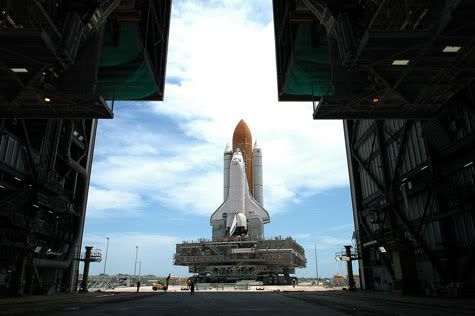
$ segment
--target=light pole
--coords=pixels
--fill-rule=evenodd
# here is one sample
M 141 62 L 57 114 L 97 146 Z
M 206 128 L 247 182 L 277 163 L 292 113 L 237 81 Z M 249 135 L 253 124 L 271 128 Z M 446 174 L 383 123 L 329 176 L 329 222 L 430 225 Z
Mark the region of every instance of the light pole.
M 138 250 L 138 246 L 136 246 L 136 254 L 134 264 L 134 280 L 136 276 L 136 268 L 137 262 Z
M 139 281 L 141 277 L 141 265 L 142 261 L 139 261 Z
M 316 270 L 317 284 L 318 285 L 319 276 L 318 269 L 318 263 L 317 252 L 316 243 L 314 244 L 315 258 L 315 266 Z
M 106 239 L 107 239 L 106 247 L 106 251 L 104 263 L 103 274 L 104 276 L 106 272 L 107 259 L 108 255 L 109 240 L 109 238 L 107 235 Z

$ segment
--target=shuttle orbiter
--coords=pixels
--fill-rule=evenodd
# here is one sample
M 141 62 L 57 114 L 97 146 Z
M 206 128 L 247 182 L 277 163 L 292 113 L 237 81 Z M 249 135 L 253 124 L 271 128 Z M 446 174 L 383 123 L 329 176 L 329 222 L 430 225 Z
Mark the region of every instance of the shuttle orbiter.
M 252 150 L 252 137 L 246 123 L 241 119 L 235 130 L 233 137 L 233 151 L 228 146 L 224 153 L 224 201 L 212 215 L 210 221 L 213 228 L 213 240 L 219 240 L 225 237 L 238 236 L 247 236 L 258 239 L 263 238 L 264 234 L 263 225 L 270 222 L 269 213 L 263 208 L 262 179 L 262 157 L 261 148 L 256 146 Z M 248 179 L 253 179 L 252 189 L 258 200 L 255 199 L 248 183 Z M 247 149 L 242 151 L 238 146 L 242 146 Z M 254 179 L 251 177 L 254 172 Z

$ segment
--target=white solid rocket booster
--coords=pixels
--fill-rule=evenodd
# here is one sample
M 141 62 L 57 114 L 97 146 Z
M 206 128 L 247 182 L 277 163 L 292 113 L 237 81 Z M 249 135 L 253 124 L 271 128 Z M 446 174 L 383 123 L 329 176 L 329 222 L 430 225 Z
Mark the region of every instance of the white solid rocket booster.
M 262 206 L 264 206 L 263 199 L 263 175 L 262 168 L 263 170 L 262 161 L 262 149 L 258 146 L 257 141 L 254 145 L 253 152 L 252 165 L 253 171 L 253 185 L 254 199 Z
M 227 198 L 229 193 L 230 181 L 230 165 L 233 153 L 232 150 L 228 144 L 225 149 L 224 154 L 224 160 L 223 181 L 224 179 L 223 188 L 223 200 L 224 202 Z

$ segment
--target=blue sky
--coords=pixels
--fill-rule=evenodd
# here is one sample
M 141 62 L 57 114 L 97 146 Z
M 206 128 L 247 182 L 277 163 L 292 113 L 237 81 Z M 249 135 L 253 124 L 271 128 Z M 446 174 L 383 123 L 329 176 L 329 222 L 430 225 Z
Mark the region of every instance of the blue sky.
M 83 244 L 105 249 L 106 236 L 110 237 L 107 273 L 134 273 L 135 245 L 139 246 L 139 259 L 142 263 L 142 273 L 187 275 L 187 268 L 173 266 L 172 259 L 176 242 L 211 237 L 209 217 L 222 201 L 222 157 L 224 148 L 231 140 L 234 127 L 241 118 L 245 119 L 263 151 L 265 205 L 271 216 L 271 223 L 265 226 L 266 237 L 293 235 L 307 251 L 308 267 L 297 271 L 298 276 L 315 276 L 314 243 L 317 244 L 320 275 L 327 276 L 344 271 L 343 265 L 334 261 L 334 254 L 352 240 L 353 224 L 342 125 L 341 121 L 313 121 L 311 103 L 278 103 L 277 98 L 274 41 L 271 0 L 174 1 L 173 5 L 164 102 L 118 102 L 115 106 L 115 119 L 99 121 Z M 103 263 L 92 265 L 91 272 L 96 275 L 104 270 Z

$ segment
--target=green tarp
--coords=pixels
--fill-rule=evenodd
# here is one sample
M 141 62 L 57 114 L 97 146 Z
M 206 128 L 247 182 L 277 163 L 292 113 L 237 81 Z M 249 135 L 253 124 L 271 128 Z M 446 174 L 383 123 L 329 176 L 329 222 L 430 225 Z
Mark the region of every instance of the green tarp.
M 130 23 L 121 23 L 119 41 L 117 47 L 113 47 L 112 31 L 107 29 L 105 33 L 104 44 L 101 55 L 98 77 L 98 86 L 100 94 L 107 99 L 124 100 L 143 99 L 152 96 L 156 93 L 157 89 L 151 73 L 145 61 L 142 45 L 138 33 L 134 24 Z
M 320 30 L 320 34 L 316 36 L 315 32 L 319 32 L 310 24 L 303 24 L 299 26 L 294 44 L 294 54 L 286 80 L 285 93 L 292 95 L 311 96 L 313 87 L 313 95 L 316 96 L 328 95 L 331 87 L 331 71 L 329 63 L 329 58 L 328 47 L 326 41 L 326 36 L 324 30 Z

